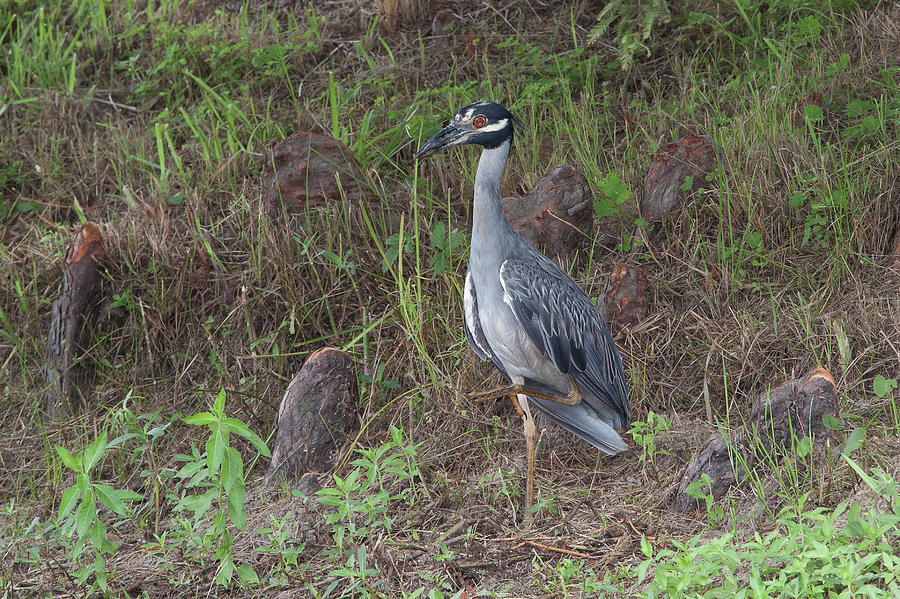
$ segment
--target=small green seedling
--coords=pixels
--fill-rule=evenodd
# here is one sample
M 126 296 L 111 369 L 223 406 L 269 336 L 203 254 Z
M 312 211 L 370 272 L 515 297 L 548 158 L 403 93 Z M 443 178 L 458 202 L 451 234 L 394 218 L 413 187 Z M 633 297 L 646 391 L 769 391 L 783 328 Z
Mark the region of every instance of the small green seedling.
M 129 514 L 126 502 L 141 500 L 142 496 L 132 491 L 116 489 L 108 485 L 90 480 L 92 471 L 102 458 L 108 448 L 118 443 L 119 439 L 107 444 L 107 434 L 104 430 L 100 436 L 75 456 L 62 446 L 54 446 L 65 467 L 77 474 L 75 483 L 64 491 L 61 499 L 57 518 L 61 534 L 71 538 L 72 546 L 68 556 L 73 563 L 78 563 L 79 559 L 88 547 L 94 558 L 90 564 L 77 569 L 75 573 L 79 584 L 84 584 L 91 575 L 95 575 L 95 583 L 102 591 L 106 592 L 108 576 L 104 556 L 114 553 L 119 544 L 107 539 L 107 525 L 101 517 L 101 505 L 123 519 Z

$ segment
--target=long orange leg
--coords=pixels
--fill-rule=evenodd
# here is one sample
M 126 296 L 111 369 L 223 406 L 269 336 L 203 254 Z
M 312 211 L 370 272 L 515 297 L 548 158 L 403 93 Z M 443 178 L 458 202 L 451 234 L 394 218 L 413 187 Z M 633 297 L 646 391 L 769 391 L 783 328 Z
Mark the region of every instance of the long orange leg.
M 537 433 L 535 423 L 532 415 L 530 409 L 527 396 L 520 394 L 516 396 L 522 415 L 527 449 L 528 467 L 526 487 L 526 511 L 534 505 L 535 495 L 534 486 L 535 464 L 535 453 Z
M 565 396 L 552 395 L 526 387 L 520 377 L 516 377 L 512 384 L 480 393 L 469 394 L 469 398 L 479 402 L 506 396 L 511 398 L 516 411 L 522 419 L 526 446 L 528 464 L 525 505 L 526 511 L 534 505 L 535 497 L 534 479 L 535 475 L 535 456 L 537 437 L 537 431 L 534 419 L 531 413 L 528 399 L 529 395 L 572 406 L 583 400 L 580 391 L 570 375 L 569 379 L 570 385 L 569 393 Z

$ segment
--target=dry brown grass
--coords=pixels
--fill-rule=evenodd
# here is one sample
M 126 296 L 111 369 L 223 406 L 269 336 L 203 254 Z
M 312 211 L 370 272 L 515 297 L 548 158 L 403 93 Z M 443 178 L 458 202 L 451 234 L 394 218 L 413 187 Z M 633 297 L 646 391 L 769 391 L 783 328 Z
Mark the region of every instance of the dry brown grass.
M 428 10 L 429 2 L 422 0 L 374 0 L 376 12 L 381 20 L 382 29 L 387 33 L 394 33 L 399 25 L 405 22 L 409 22 L 424 14 Z

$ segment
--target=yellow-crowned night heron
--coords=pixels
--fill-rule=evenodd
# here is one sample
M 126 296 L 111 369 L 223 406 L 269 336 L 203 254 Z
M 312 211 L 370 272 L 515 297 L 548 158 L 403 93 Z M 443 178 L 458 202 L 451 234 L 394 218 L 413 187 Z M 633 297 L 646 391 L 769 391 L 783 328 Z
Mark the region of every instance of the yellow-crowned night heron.
M 529 408 L 529 402 L 563 427 L 609 455 L 627 449 L 617 431 L 629 426 L 631 411 L 622 360 L 599 311 L 583 290 L 552 261 L 536 250 L 510 227 L 501 208 L 500 185 L 512 142 L 514 123 L 521 124 L 507 109 L 493 102 L 477 102 L 460 109 L 445 128 L 428 140 L 415 156 L 422 158 L 454 145 L 477 144 L 483 147 L 476 174 L 470 261 L 464 288 L 464 328 L 470 346 L 481 359 L 490 359 L 510 385 L 473 396 L 482 399 L 510 395 L 524 421 L 529 466 L 526 501 L 529 508 L 533 503 L 534 451 L 537 433 Z

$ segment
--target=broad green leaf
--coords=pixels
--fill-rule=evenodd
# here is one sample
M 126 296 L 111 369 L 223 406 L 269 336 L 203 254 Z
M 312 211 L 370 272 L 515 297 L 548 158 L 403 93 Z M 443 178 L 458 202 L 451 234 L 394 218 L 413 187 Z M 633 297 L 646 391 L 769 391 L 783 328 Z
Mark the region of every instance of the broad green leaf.
M 432 230 L 431 239 L 433 247 L 441 249 L 446 245 L 446 226 L 443 221 L 435 222 Z
M 796 22 L 795 34 L 799 42 L 812 42 L 818 39 L 821 29 L 821 24 L 815 16 L 809 15 Z
M 213 485 L 210 479 L 210 474 L 208 468 L 204 466 L 204 467 L 195 472 L 187 482 L 185 486 L 188 488 L 205 488 Z
M 242 436 L 245 436 L 252 433 L 245 423 L 236 418 L 231 417 L 225 417 L 222 421 L 223 428 L 230 432 L 234 432 Z
M 647 576 L 647 572 L 650 566 L 653 565 L 653 561 L 648 559 L 640 563 L 637 567 L 635 571 L 636 579 L 639 584 L 643 582 Z
M 97 483 L 94 488 L 101 503 L 119 516 L 126 516 L 126 506 L 119 496 L 118 491 L 111 486 Z
M 756 597 L 765 597 L 767 593 L 765 592 L 758 567 L 754 565 L 751 572 L 749 580 L 751 588 L 754 592 Z
M 603 178 L 597 179 L 597 184 L 606 200 L 605 203 L 599 199 L 594 202 L 595 211 L 598 216 L 602 217 L 616 214 L 620 206 L 624 204 L 631 195 L 627 186 L 617 174 L 610 172 Z
M 817 123 L 824 120 L 824 110 L 820 106 L 813 104 L 807 104 L 803 106 L 803 117 L 812 123 Z
M 61 523 L 64 518 L 73 510 L 78 501 L 82 496 L 80 489 L 77 485 L 72 485 L 64 491 L 60 501 L 58 516 L 58 521 Z
M 806 456 L 811 452 L 812 448 L 812 438 L 807 436 L 799 440 L 796 447 L 797 455 L 802 458 Z
M 84 537 L 96 517 L 96 512 L 93 498 L 89 495 L 85 495 L 76 512 L 76 532 L 79 537 Z
M 223 467 L 223 481 L 227 492 L 234 486 L 240 483 L 243 487 L 243 464 L 239 452 L 234 448 L 228 447 L 226 453 L 224 463 L 227 469 Z
M 746 243 L 749 247 L 754 250 L 759 250 L 762 246 L 762 234 L 757 231 L 751 231 L 745 234 Z
M 161 436 L 171 424 L 171 422 L 153 428 L 147 432 L 147 437 L 155 438 Z
M 178 478 L 191 478 L 198 472 L 205 469 L 205 461 L 190 461 L 180 468 L 175 475 Z
M 234 570 L 233 558 L 229 556 L 220 561 L 220 566 L 215 578 L 216 583 L 227 587 L 230 583 Z
M 107 446 L 107 435 L 105 429 L 97 439 L 88 446 L 84 452 L 84 469 L 85 473 L 89 473 L 103 455 Z
M 259 578 L 252 566 L 245 564 L 236 567 L 236 572 L 242 584 L 246 586 L 258 586 L 260 582 Z
M 93 525 L 90 530 L 91 541 L 96 549 L 100 549 L 102 546 L 106 538 L 106 534 L 107 530 L 105 525 L 101 519 L 97 518 L 93 521 Z
M 239 452 L 233 448 L 228 448 L 222 467 L 222 477 L 228 501 L 229 517 L 238 529 L 242 530 L 246 521 L 246 515 L 244 507 L 245 491 L 242 475 L 242 464 Z
M 846 111 L 847 116 L 851 118 L 856 118 L 865 114 L 872 110 L 875 105 L 867 100 L 856 99 L 851 101 L 847 104 Z
M 841 421 L 841 420 L 830 413 L 824 413 L 823 416 L 823 422 L 824 426 L 830 430 L 839 431 L 844 429 L 845 425 Z
M 338 578 L 332 582 L 325 590 L 320 597 L 330 597 L 332 593 L 338 585 L 345 582 L 345 580 L 341 578 Z
M 394 444 L 398 446 L 402 444 L 402 430 L 392 424 L 389 429 L 390 435 Z
M 875 377 L 873 384 L 873 389 L 875 393 L 879 398 L 883 398 L 889 395 L 892 391 L 898 387 L 898 383 L 896 379 L 887 379 L 880 374 Z
M 86 581 L 91 575 L 95 573 L 95 565 L 91 564 L 93 565 L 83 567 L 76 570 L 76 578 L 79 584 L 80 585 L 84 585 Z
M 214 402 L 213 409 L 213 413 L 217 415 L 222 415 L 224 412 L 224 407 L 226 394 L 223 386 L 220 390 Z
M 871 489 L 880 495 L 882 489 L 875 480 L 847 454 L 846 453 L 841 456 Z
M 848 456 L 853 452 L 860 447 L 865 437 L 865 428 L 857 427 L 849 435 L 842 452 L 842 456 Z
M 96 552 L 93 568 L 97 584 L 104 593 L 107 589 L 107 574 L 105 566 L 105 561 L 100 552 Z
M 101 548 L 102 553 L 113 553 L 118 548 L 121 543 L 116 543 L 111 541 L 107 538 L 102 541 Z
M 356 481 L 360 474 L 360 470 L 357 469 L 350 472 L 342 482 L 339 486 L 345 490 L 356 490 L 358 486 Z
M 216 418 L 211 412 L 201 412 L 182 419 L 185 423 L 198 426 L 209 425 L 216 422 Z
M 330 262 L 334 265 L 338 267 L 343 267 L 344 263 L 341 257 L 337 254 L 332 251 L 327 249 L 323 249 L 319 254 L 323 256 Z
M 246 523 L 246 513 L 244 505 L 245 495 L 243 485 L 241 485 L 239 490 L 235 489 L 227 495 L 228 503 L 229 517 L 231 521 L 239 530 L 243 530 Z
M 270 451 L 263 440 L 251 430 L 241 421 L 235 418 L 227 418 L 226 422 L 230 430 L 247 439 L 252 443 L 259 453 L 265 457 L 271 457 Z
M 650 543 L 643 534 L 640 543 L 642 553 L 648 558 L 652 558 L 653 554 L 653 549 Z
M 77 459 L 65 448 L 59 445 L 55 445 L 55 449 L 61 460 L 66 467 L 76 472 L 81 472 L 81 465 Z
M 143 500 L 143 495 L 130 490 L 124 489 L 126 490 L 117 490 L 116 492 L 119 498 L 123 501 L 130 502 Z
M 210 474 L 214 476 L 220 469 L 228 443 L 224 431 L 217 427 L 213 427 L 213 433 L 208 440 L 206 445 L 207 455 L 207 462 Z
M 209 510 L 211 503 L 217 492 L 216 488 L 211 488 L 205 493 L 197 495 L 190 495 L 183 498 L 179 502 L 175 507 L 176 511 L 185 510 L 193 512 L 195 521 Z

